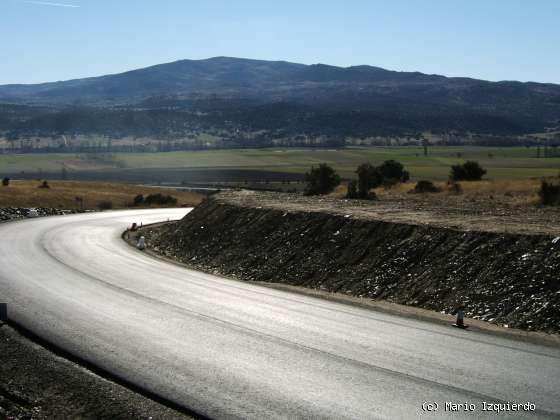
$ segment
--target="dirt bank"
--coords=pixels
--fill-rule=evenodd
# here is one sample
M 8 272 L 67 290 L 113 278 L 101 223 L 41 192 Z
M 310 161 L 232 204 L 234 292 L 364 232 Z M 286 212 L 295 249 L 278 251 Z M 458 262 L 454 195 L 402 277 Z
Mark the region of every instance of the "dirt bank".
M 508 233 L 499 232 L 499 217 L 490 230 L 465 230 L 477 223 L 463 216 L 464 230 L 445 228 L 442 221 L 435 226 L 424 223 L 435 214 L 424 214 L 414 223 L 401 220 L 411 216 L 402 211 L 395 214 L 394 221 L 388 221 L 388 213 L 380 212 L 378 205 L 358 204 L 330 206 L 329 200 L 302 200 L 289 195 L 240 192 L 221 194 L 203 203 L 178 223 L 145 229 L 148 246 L 155 251 L 207 271 L 213 271 L 245 280 L 275 282 L 374 299 L 382 299 L 448 313 L 453 312 L 458 302 L 467 305 L 467 316 L 511 327 L 560 333 L 560 240 L 555 240 L 555 235 L 542 233 L 544 226 L 529 235 L 515 232 L 512 223 L 508 224 Z M 550 230 L 556 232 L 557 226 L 551 226 Z

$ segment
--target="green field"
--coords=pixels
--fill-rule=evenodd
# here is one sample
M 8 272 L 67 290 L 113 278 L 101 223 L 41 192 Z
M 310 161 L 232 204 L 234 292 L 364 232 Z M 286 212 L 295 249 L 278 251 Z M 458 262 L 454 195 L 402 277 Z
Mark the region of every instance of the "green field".
M 424 157 L 422 149 L 418 147 L 395 147 L 349 148 L 337 150 L 317 149 L 247 149 L 150 153 L 114 153 L 111 159 L 87 159 L 83 156 L 72 154 L 48 154 L 0 155 L 0 174 L 35 173 L 59 175 L 63 166 L 67 167 L 69 172 L 91 171 L 148 169 L 152 170 L 163 169 L 236 169 L 293 173 L 304 173 L 313 165 L 325 162 L 334 166 L 343 177 L 353 177 L 355 168 L 360 164 L 367 161 L 376 164 L 389 159 L 394 159 L 403 163 L 414 179 L 422 178 L 438 180 L 447 179 L 450 165 L 467 160 L 477 160 L 488 170 L 487 179 L 519 179 L 555 175 L 560 172 L 560 158 L 537 158 L 536 148 L 515 147 L 507 148 L 463 146 L 465 147 L 430 147 L 428 157 Z

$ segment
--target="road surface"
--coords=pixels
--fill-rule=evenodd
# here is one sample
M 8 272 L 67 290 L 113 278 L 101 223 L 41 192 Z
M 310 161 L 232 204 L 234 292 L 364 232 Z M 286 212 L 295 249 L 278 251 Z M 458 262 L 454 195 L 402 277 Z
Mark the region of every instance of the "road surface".
M 408 419 L 421 415 L 426 418 L 496 418 L 494 411 L 482 411 L 484 402 L 534 403 L 535 412 L 506 412 L 497 417 L 560 418 L 560 350 L 471 332 L 233 281 L 187 269 L 152 258 L 126 245 L 119 236 L 128 224 L 182 218 L 187 209 L 121 211 L 33 219 L 0 225 L 0 301 L 8 302 L 10 317 L 37 335 L 108 371 L 172 401 L 214 418 L 259 418 Z M 445 411 L 445 402 L 474 404 L 475 411 Z

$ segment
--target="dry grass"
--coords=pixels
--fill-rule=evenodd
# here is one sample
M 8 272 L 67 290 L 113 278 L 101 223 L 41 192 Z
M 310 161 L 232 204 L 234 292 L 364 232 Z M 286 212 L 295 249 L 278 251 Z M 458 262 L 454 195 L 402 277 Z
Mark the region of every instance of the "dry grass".
M 538 191 L 540 187 L 540 180 L 532 179 L 527 179 L 523 180 L 500 180 L 460 182 L 463 193 L 458 195 L 449 191 L 445 182 L 435 182 L 434 184 L 442 190 L 442 193 L 428 194 L 408 194 L 414 187 L 416 183 L 408 183 L 399 185 L 388 190 L 379 189 L 375 192 L 381 197 L 386 196 L 416 196 L 420 195 L 428 199 L 432 197 L 439 200 L 443 200 L 447 197 L 453 198 L 454 202 L 458 197 L 471 202 L 488 202 L 488 200 L 516 206 L 535 205 L 538 203 Z
M 461 202 L 467 202 L 473 205 L 480 204 L 485 206 L 495 204 L 518 207 L 536 206 L 539 202 L 538 192 L 540 188 L 541 179 L 522 179 L 518 180 L 487 180 L 472 182 L 460 182 L 462 194 L 455 194 L 449 191 L 445 182 L 435 182 L 433 183 L 443 191 L 439 193 L 409 194 L 414 188 L 417 182 L 410 182 L 396 185 L 389 189 L 379 188 L 375 190 L 377 196 L 381 199 L 428 203 L 445 206 L 446 204 L 455 205 Z M 340 185 L 332 195 L 340 198 L 345 197 L 347 185 Z
M 171 189 L 148 187 L 127 184 L 92 182 L 58 181 L 49 181 L 50 188 L 38 188 L 41 183 L 37 181 L 11 181 L 9 186 L 0 186 L 0 207 L 49 207 L 69 209 L 79 209 L 80 205 L 75 197 L 83 197 L 83 209 L 95 209 L 101 201 L 110 201 L 114 208 L 126 208 L 136 195 L 141 194 L 145 196 L 149 194 L 160 193 L 174 196 L 178 201 L 178 206 L 194 206 L 202 201 L 203 196 L 197 193 L 176 191 Z

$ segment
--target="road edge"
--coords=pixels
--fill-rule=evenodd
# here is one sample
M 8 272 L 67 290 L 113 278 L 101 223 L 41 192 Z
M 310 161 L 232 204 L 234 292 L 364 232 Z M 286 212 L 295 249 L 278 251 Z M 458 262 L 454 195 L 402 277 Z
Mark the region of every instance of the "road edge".
M 30 341 L 43 348 L 54 355 L 77 365 L 85 369 L 91 373 L 103 379 L 126 388 L 132 392 L 186 416 L 196 419 L 205 420 L 210 418 L 187 407 L 176 403 L 160 396 L 112 373 L 84 359 L 41 337 L 17 322 L 9 318 L 4 324 L 11 328 L 22 337 Z

